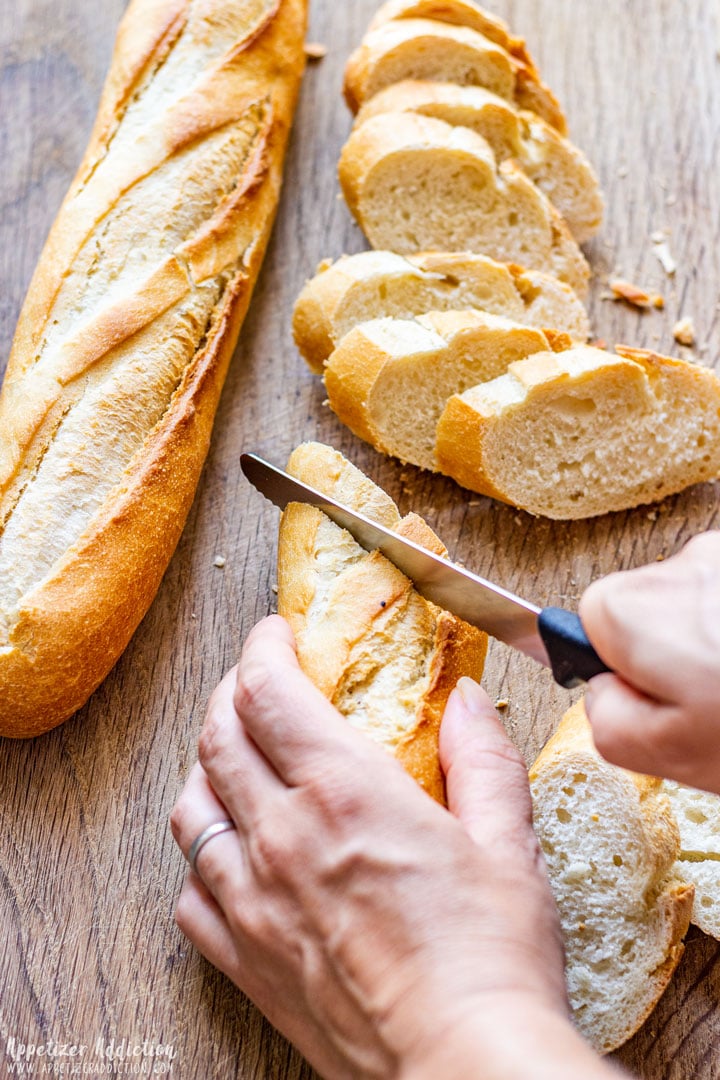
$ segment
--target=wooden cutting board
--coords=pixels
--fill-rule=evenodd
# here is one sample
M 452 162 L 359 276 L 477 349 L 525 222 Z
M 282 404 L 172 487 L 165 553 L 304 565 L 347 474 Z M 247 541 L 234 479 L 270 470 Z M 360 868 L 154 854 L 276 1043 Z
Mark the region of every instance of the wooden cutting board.
M 242 448 L 257 448 L 281 463 L 297 441 L 316 437 L 338 447 L 387 489 L 402 507 L 424 513 L 458 560 L 538 601 L 574 605 L 593 577 L 672 554 L 690 535 L 717 524 L 718 485 L 700 486 L 658 507 L 571 524 L 540 521 L 484 499 L 468 500 L 456 485 L 380 457 L 342 428 L 323 404 L 323 386 L 305 369 L 292 344 L 289 326 L 292 301 L 321 258 L 364 248 L 362 236 L 337 195 L 335 166 L 350 120 L 340 97 L 342 66 L 374 10 L 375 0 L 314 0 L 310 39 L 328 44 L 328 56 L 309 67 L 289 157 L 285 190 L 273 242 L 222 400 L 210 455 L 188 525 L 156 601 L 119 664 L 82 712 L 58 730 L 34 742 L 0 742 L 0 1071 L 5 1076 L 8 1037 L 27 1042 L 159 1041 L 174 1044 L 176 1077 L 310 1077 L 312 1071 L 241 995 L 186 944 L 173 923 L 173 907 L 186 867 L 169 834 L 168 815 L 191 764 L 208 694 L 236 658 L 247 630 L 274 605 L 276 513 L 245 484 L 237 464 Z M 492 6 L 526 36 L 546 78 L 567 108 L 572 132 L 597 165 L 607 197 L 607 222 L 587 251 L 596 272 L 591 307 L 597 337 L 678 353 L 671 330 L 679 316 L 692 316 L 697 328 L 696 360 L 712 364 L 720 353 L 720 38 L 714 4 L 698 0 L 498 0 Z M 78 162 L 93 120 L 123 0 L 13 0 L 0 8 L 0 357 L 6 358 L 21 303 L 47 231 Z M 715 943 L 693 930 L 680 969 L 654 1015 L 618 1057 L 642 1078 L 720 1077 L 720 954 Z M 490 693 L 509 700 L 507 728 L 530 762 L 571 700 L 529 661 L 493 644 L 485 682 Z M 610 271 L 666 296 L 665 312 L 640 313 L 605 299 Z M 653 253 L 651 236 L 664 231 L 679 268 L 668 278 Z

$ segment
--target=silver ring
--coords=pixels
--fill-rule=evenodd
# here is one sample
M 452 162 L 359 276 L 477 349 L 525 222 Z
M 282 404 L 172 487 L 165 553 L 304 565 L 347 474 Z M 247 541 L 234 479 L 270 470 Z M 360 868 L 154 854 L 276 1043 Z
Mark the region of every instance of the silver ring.
M 201 850 L 207 842 L 216 836 L 228 831 L 235 830 L 236 826 L 232 820 L 224 820 L 212 824 L 200 833 L 193 842 L 188 853 L 188 861 L 193 871 L 200 876 L 196 864 L 197 858 Z

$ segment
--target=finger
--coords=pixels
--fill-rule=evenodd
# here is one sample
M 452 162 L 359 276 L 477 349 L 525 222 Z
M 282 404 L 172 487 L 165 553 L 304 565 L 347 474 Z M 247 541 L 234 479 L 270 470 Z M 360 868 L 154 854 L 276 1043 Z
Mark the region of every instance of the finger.
M 718 541 L 713 537 L 697 537 L 677 555 L 663 562 L 608 576 L 593 583 L 581 598 L 580 615 L 589 637 L 602 659 L 626 682 L 642 693 L 660 702 L 675 703 L 688 689 L 687 682 L 678 681 L 678 669 L 695 667 L 700 642 L 704 640 L 701 613 L 717 594 L 719 577 L 717 565 L 710 556 L 717 556 Z M 717 623 L 717 600 L 708 620 L 712 624 Z M 713 635 L 710 653 L 717 650 L 717 635 Z
M 248 734 L 285 782 L 292 786 L 300 785 L 332 769 L 335 763 L 360 759 L 380 761 L 384 752 L 348 724 L 341 715 L 300 669 L 291 628 L 279 616 L 271 616 L 256 626 L 247 639 L 239 665 L 235 700 L 235 707 Z
M 243 840 L 236 829 L 212 836 L 199 851 L 195 860 L 195 870 L 224 911 L 234 902 L 245 887 L 246 873 L 246 863 Z M 215 793 L 201 765 L 197 763 L 191 771 L 184 789 L 171 814 L 170 822 L 173 835 L 187 860 L 192 844 L 211 824 L 227 820 L 233 820 L 232 815 Z
M 519 830 L 532 836 L 531 822 L 532 811 L 527 772 L 522 758 L 509 739 L 487 694 L 472 679 L 462 678 L 448 700 L 440 730 L 440 759 L 446 778 L 449 809 L 462 823 L 474 841 L 485 850 L 491 845 L 501 845 L 508 835 L 517 836 Z
M 196 762 L 188 775 L 185 786 L 170 815 L 170 825 L 173 836 L 187 860 L 191 845 L 198 835 L 211 824 L 226 820 L 234 820 L 225 806 L 213 790 L 201 765 Z
M 251 828 L 271 799 L 284 789 L 283 782 L 249 736 L 235 708 L 234 697 L 237 679 L 237 668 L 233 668 L 225 677 L 211 696 L 198 747 L 199 759 L 212 787 L 229 811 L 229 815 L 238 827 L 246 831 Z
M 598 751 L 609 762 L 639 773 L 668 777 L 698 785 L 699 771 L 703 770 L 708 757 L 706 748 L 694 745 L 692 726 L 686 723 L 680 709 L 676 706 L 659 704 L 612 674 L 603 674 L 592 679 L 585 696 L 585 707 Z
M 177 904 L 175 916 L 178 927 L 205 958 L 213 965 L 234 981 L 237 980 L 240 964 L 234 939 L 223 913 L 217 902 L 198 876 L 191 872 L 184 882 Z
M 178 900 L 175 916 L 178 927 L 200 953 L 214 966 L 234 982 L 285 1036 L 302 1049 L 309 1061 L 325 1075 L 344 1075 L 346 1060 L 334 1047 L 321 1026 L 310 1016 L 289 987 L 278 987 L 273 978 L 265 979 L 257 963 L 249 941 L 237 942 L 220 907 L 199 878 L 191 873 L 185 881 Z

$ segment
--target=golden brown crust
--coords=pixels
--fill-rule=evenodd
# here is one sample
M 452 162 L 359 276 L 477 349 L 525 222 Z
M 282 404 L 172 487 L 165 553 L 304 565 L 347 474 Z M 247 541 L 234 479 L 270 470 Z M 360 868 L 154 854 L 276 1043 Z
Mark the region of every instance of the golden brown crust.
M 688 930 L 694 900 L 694 887 L 672 878 L 673 865 L 679 848 L 679 833 L 669 802 L 662 792 L 662 782 L 658 778 L 634 773 L 617 768 L 617 773 L 631 782 L 638 792 L 639 802 L 634 804 L 633 814 L 639 813 L 643 819 L 642 838 L 644 848 L 642 855 L 649 884 L 647 895 L 638 898 L 647 905 L 648 919 L 654 909 L 657 913 L 657 934 L 664 951 L 664 959 L 650 975 L 634 1011 L 624 1019 L 626 1025 L 616 1024 L 612 1037 L 592 1039 L 600 1053 L 610 1053 L 631 1038 L 652 1012 L 667 986 L 684 950 L 682 939 Z M 534 784 L 546 773 L 563 766 L 570 771 L 581 771 L 587 768 L 589 760 L 602 763 L 593 741 L 582 698 L 565 713 L 558 728 L 539 755 L 529 772 L 530 783 Z M 615 767 L 606 764 L 606 770 L 614 771 Z
M 716 402 L 720 401 L 720 381 L 711 369 L 644 350 L 618 346 L 615 355 L 587 346 L 575 346 L 562 335 L 553 335 L 552 345 L 556 352 L 540 353 L 508 366 L 508 380 L 492 382 L 449 398 L 437 427 L 436 452 L 438 469 L 468 489 L 541 514 L 559 518 L 586 517 L 656 501 L 696 483 L 716 478 L 719 466 Z M 518 423 L 564 386 L 577 390 L 583 386 L 588 397 L 601 405 L 608 388 L 618 388 L 628 395 L 627 416 L 644 420 L 638 400 L 646 402 L 657 423 L 667 424 L 662 412 L 665 408 L 673 421 L 675 408 L 692 406 L 705 421 L 706 455 L 688 439 L 677 468 L 671 451 L 667 451 L 643 489 L 618 487 L 610 493 L 610 483 L 585 490 L 573 507 L 559 501 L 550 506 L 532 493 L 519 496 L 502 474 L 508 455 L 503 450 L 506 424 Z M 606 427 L 599 427 L 597 436 L 614 445 Z M 684 435 L 684 428 L 675 420 L 677 431 Z
M 542 80 L 525 47 L 524 40 L 511 36 L 502 21 L 463 0 L 415 0 L 411 3 L 399 2 L 389 3 L 376 14 L 362 43 L 349 58 L 345 71 L 344 92 L 348 106 L 354 114 L 372 94 L 372 80 L 374 65 L 382 54 L 388 26 L 406 21 L 419 30 L 424 23 L 426 33 L 435 26 L 439 36 L 452 37 L 453 27 L 459 31 L 456 39 L 461 40 L 466 31 L 468 43 L 474 37 L 478 46 L 489 43 L 503 50 L 507 56 L 512 74 L 513 96 L 518 105 L 539 115 L 563 135 L 567 133 L 567 123 L 556 97 Z
M 371 421 L 367 406 L 369 397 L 377 379 L 388 361 L 388 353 L 368 338 L 361 326 L 349 332 L 329 358 L 325 369 L 324 380 L 330 406 L 341 421 L 360 438 L 386 453 L 391 453 L 390 449 L 384 445 Z
M 568 228 L 549 200 L 510 159 L 498 166 L 488 142 L 471 129 L 456 127 L 437 119 L 411 112 L 378 114 L 352 130 L 342 150 L 337 173 L 347 205 L 375 248 L 392 248 L 405 256 L 416 254 L 418 246 L 429 250 L 444 245 L 474 249 L 482 243 L 484 253 L 494 259 L 514 261 L 519 257 L 520 232 L 506 233 L 503 206 L 515 212 L 518 230 L 527 229 L 524 247 L 526 261 L 533 269 L 557 276 L 572 287 L 581 298 L 588 292 L 589 266 Z M 432 165 L 445 178 L 455 169 L 462 170 L 462 175 L 475 174 L 474 192 L 467 197 L 483 205 L 477 193 L 486 188 L 493 192 L 491 214 L 479 214 L 476 222 L 470 214 L 459 233 L 457 222 L 457 192 L 447 188 L 440 197 L 437 219 L 429 225 L 425 220 L 426 209 L 420 201 L 414 211 L 412 231 L 404 231 L 397 218 L 394 195 L 386 196 L 388 175 L 426 167 Z M 446 220 L 451 210 L 456 231 L 452 237 L 445 234 L 446 221 L 440 226 L 439 217 L 444 208 Z M 385 184 L 386 203 L 382 220 L 374 201 L 380 198 L 377 184 Z
M 217 402 L 269 236 L 280 187 L 283 157 L 302 69 L 306 6 L 304 0 L 259 0 L 235 46 L 164 114 L 157 115 L 156 138 L 146 140 L 122 176 L 113 176 L 100 188 L 93 180 L 135 91 L 180 39 L 190 6 L 187 0 L 133 0 L 120 28 L 113 60 L 90 144 L 48 239 L 22 313 L 0 404 L 0 417 L 12 413 L 0 451 L 0 490 L 5 489 L 4 523 L 12 513 L 20 470 L 41 453 L 48 422 L 64 401 L 39 398 L 22 413 L 15 405 L 27 385 L 38 395 L 31 368 L 64 277 L 80 247 L 119 190 L 207 132 L 257 112 L 257 135 L 234 190 L 217 205 L 214 215 L 175 254 L 150 287 L 127 303 L 106 309 L 93 334 L 65 352 L 68 381 L 175 303 L 183 279 L 186 292 L 210 276 L 220 282 L 220 296 L 206 335 L 187 367 L 162 419 L 128 467 L 122 484 L 112 491 L 79 539 L 56 561 L 48 575 L 22 597 L 17 611 L 8 616 L 8 639 L 0 653 L 0 734 L 15 737 L 34 736 L 60 723 L 80 707 L 115 663 L 152 601 L 185 523 L 208 447 Z
M 438 731 L 446 701 L 459 676 L 481 677 L 488 637 L 419 597 L 408 580 L 378 552 L 363 553 L 344 531 L 330 524 L 321 512 L 311 507 L 291 503 L 282 516 L 278 549 L 278 609 L 294 630 L 301 667 L 329 699 L 344 711 L 349 686 L 352 705 L 361 704 L 368 680 L 391 659 L 400 642 L 412 661 L 427 665 L 427 680 L 417 701 L 412 728 L 398 735 L 392 721 L 381 736 L 376 727 L 360 727 L 383 741 L 431 796 L 444 803 L 444 782 L 438 754 Z M 287 469 L 318 489 L 329 493 L 440 555 L 447 555 L 446 549 L 422 519 L 412 513 L 401 521 L 393 501 L 329 447 L 306 443 L 293 453 Z M 397 704 L 384 695 L 383 711 L 390 713 Z M 320 610 L 312 610 L 319 594 Z
M 420 712 L 417 727 L 411 736 L 398 747 L 397 756 L 406 769 L 436 801 L 446 805 L 445 782 L 438 755 L 438 745 L 441 720 L 449 696 L 460 677 L 467 676 L 479 682 L 483 672 L 488 644 L 486 635 L 446 612 L 440 612 L 436 625 L 430 676 L 430 685 Z
M 485 417 L 467 403 L 461 395 L 453 395 L 448 400 L 438 423 L 436 435 L 436 455 L 438 470 L 469 490 L 505 502 L 509 501 L 505 493 L 493 483 L 485 467 L 484 452 L 485 437 L 493 422 L 491 418 Z

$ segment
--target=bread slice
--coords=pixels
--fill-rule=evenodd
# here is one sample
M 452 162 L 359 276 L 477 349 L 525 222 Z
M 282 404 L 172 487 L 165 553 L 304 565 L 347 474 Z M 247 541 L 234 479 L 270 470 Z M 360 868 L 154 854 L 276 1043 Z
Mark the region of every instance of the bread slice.
M 475 86 L 459 86 L 451 83 L 408 80 L 392 85 L 374 95 L 360 110 L 356 123 L 360 124 L 372 116 L 387 112 L 413 112 L 443 120 L 452 125 L 471 128 L 488 141 L 499 163 L 513 157 L 523 171 L 549 199 L 564 219 L 578 242 L 584 242 L 597 232 L 602 220 L 603 202 L 596 174 L 583 152 L 550 125 L 532 112 L 518 110 L 513 104 L 483 88 Z
M 682 939 L 688 927 L 693 900 L 693 887 L 673 878 L 673 869 L 679 849 L 679 836 L 670 805 L 658 779 L 633 774 L 606 763 L 596 752 L 581 700 L 566 715 L 530 771 L 535 829 L 542 847 L 564 934 L 568 991 L 575 1023 L 600 1053 L 608 1053 L 629 1039 L 646 1019 L 664 991 L 683 953 Z
M 483 312 L 430 312 L 413 320 L 386 318 L 358 325 L 344 337 L 326 365 L 325 381 L 330 407 L 351 430 L 378 450 L 429 470 L 436 470 L 435 444 L 437 424 L 450 395 L 504 373 L 511 362 L 551 348 L 544 333 Z
M 489 12 L 480 7 L 472 0 L 389 0 L 376 12 L 369 25 L 369 31 L 389 21 L 404 18 L 414 18 L 431 19 L 472 29 L 499 45 L 529 67 L 535 69 L 535 65 L 527 50 L 524 40 L 512 34 L 506 23 L 496 15 Z
M 441 120 L 408 112 L 379 114 L 353 129 L 340 157 L 339 178 L 348 205 L 374 247 L 409 254 L 425 250 L 446 251 L 473 251 L 503 262 L 509 262 L 550 273 L 569 284 L 581 296 L 586 295 L 589 268 L 577 244 L 552 204 L 510 160 L 498 166 L 488 142 L 470 129 L 453 127 Z
M 444 782 L 438 755 L 438 727 L 449 694 L 460 676 L 481 677 L 487 646 L 487 635 L 422 599 L 405 576 L 377 552 L 368 553 L 320 511 L 306 505 L 290 504 L 281 518 L 278 556 L 278 609 L 294 630 L 301 667 L 350 723 L 384 745 L 435 799 L 444 803 Z M 402 519 L 393 501 L 338 452 L 319 443 L 305 443 L 291 454 L 287 470 L 307 483 L 433 551 L 446 555 L 446 549 L 422 519 L 413 514 Z
M 566 119 L 553 93 L 541 80 L 537 67 L 529 53 L 524 39 L 513 34 L 503 20 L 479 7 L 473 0 L 389 0 L 378 11 L 370 24 L 370 31 L 391 19 L 414 18 L 430 19 L 474 30 L 503 48 L 514 58 L 516 75 L 515 96 L 520 106 L 543 116 L 554 127 L 564 135 L 567 131 Z
M 720 940 L 720 797 L 667 780 L 663 784 L 663 791 L 669 798 L 680 832 L 680 850 L 675 869 L 677 875 L 695 887 L 695 899 L 691 921 L 704 932 Z
M 392 84 L 407 79 L 421 79 L 482 86 L 535 113 L 565 134 L 566 121 L 555 96 L 540 79 L 537 71 L 488 37 L 472 28 L 428 18 L 401 18 L 387 21 L 368 31 L 359 47 L 351 55 L 346 65 L 344 88 L 346 101 L 353 112 L 379 91 Z
M 315 277 L 307 283 L 297 300 L 293 317 L 293 333 L 299 350 L 312 370 L 319 374 L 333 349 L 352 328 L 360 323 L 383 317 L 411 318 L 429 311 L 479 310 L 501 315 L 528 326 L 551 327 L 564 332 L 577 341 L 585 341 L 589 333 L 589 322 L 584 307 L 571 288 L 550 275 L 496 262 L 482 255 L 459 253 L 425 253 L 407 258 L 386 251 L 368 251 L 350 256 L 343 256 L 335 262 L 321 264 Z
M 511 365 L 507 374 L 450 398 L 438 425 L 436 453 L 439 469 L 462 485 L 540 515 L 558 519 L 584 518 L 659 500 L 690 485 L 717 477 L 720 472 L 720 379 L 709 369 L 642 350 L 618 347 L 618 356 L 585 345 L 561 352 L 540 354 Z

